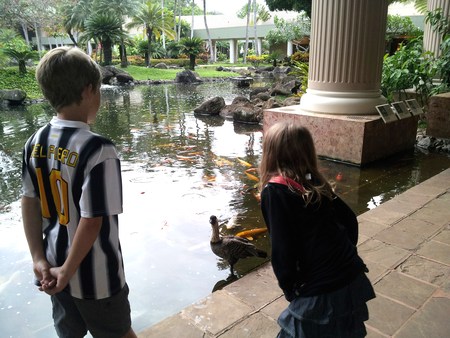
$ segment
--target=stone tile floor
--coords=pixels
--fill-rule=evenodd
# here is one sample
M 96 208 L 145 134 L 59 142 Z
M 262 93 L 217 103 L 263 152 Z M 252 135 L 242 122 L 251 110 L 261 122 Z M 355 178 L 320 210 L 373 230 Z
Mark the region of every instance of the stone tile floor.
M 434 177 L 416 186 L 387 202 L 359 216 L 360 230 L 358 249 L 369 268 L 369 277 L 374 285 L 378 297 L 369 302 L 370 319 L 366 323 L 369 338 L 393 337 L 404 338 L 450 338 L 450 168 Z M 239 338 L 243 337 L 256 338 L 274 338 L 279 331 L 276 319 L 287 304 L 278 285 L 269 262 L 240 279 L 138 334 L 140 338 L 161 337 L 168 338 L 172 337 L 195 338 L 204 337 Z

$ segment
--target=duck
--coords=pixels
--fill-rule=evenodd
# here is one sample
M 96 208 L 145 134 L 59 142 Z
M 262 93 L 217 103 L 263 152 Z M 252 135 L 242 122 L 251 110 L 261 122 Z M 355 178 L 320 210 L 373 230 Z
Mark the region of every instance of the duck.
M 212 228 L 212 233 L 210 243 L 212 252 L 217 256 L 222 258 L 228 262 L 230 266 L 230 272 L 233 277 L 234 275 L 234 265 L 241 259 L 253 256 L 263 258 L 267 258 L 267 253 L 263 250 L 259 249 L 247 239 L 231 235 L 221 236 L 219 232 L 219 224 L 216 215 L 211 215 L 209 221 Z

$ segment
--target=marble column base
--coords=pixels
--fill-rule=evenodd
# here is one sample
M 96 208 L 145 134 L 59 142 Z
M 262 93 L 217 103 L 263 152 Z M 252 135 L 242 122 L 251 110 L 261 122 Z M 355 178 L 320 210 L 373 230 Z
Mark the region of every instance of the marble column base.
M 263 130 L 267 130 L 273 124 L 281 120 L 294 120 L 299 122 L 309 129 L 314 139 L 318 156 L 361 166 L 405 150 L 414 148 L 418 123 L 418 117 L 412 117 L 385 124 L 379 115 L 349 115 L 317 114 L 304 111 L 298 105 L 272 109 L 264 111 L 264 117 Z
M 378 115 L 375 106 L 385 104 L 387 100 L 381 94 L 379 90 L 373 91 L 362 91 L 338 92 L 318 90 L 308 88 L 306 94 L 303 95 L 301 101 L 301 106 L 302 110 L 317 113 L 344 115 L 369 115 L 374 114 Z

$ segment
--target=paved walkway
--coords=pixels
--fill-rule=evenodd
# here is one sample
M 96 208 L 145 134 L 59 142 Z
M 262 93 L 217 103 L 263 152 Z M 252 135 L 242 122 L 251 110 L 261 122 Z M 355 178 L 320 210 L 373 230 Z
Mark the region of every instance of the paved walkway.
M 360 228 L 359 252 L 370 269 L 369 277 L 374 285 L 378 297 L 369 302 L 370 320 L 366 322 L 369 338 L 393 337 L 404 338 L 450 338 L 450 168 L 443 172 L 383 204 L 359 216 Z M 175 338 L 224 337 L 235 338 L 247 337 L 258 338 L 274 338 L 279 330 L 276 320 L 279 314 L 287 305 L 274 276 L 269 262 L 244 277 L 190 306 L 178 313 L 139 333 L 140 338 L 154 337 Z

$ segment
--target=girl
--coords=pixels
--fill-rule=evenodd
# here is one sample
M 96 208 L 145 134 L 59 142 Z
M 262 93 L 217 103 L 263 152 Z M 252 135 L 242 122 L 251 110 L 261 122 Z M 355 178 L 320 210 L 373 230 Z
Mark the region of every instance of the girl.
M 373 288 L 365 274 L 368 270 L 357 253 L 358 225 L 355 213 L 333 192 L 332 187 L 318 170 L 316 153 L 312 137 L 307 129 L 293 122 L 282 122 L 274 125 L 264 134 L 262 159 L 260 166 L 261 205 L 263 216 L 269 230 L 272 248 L 272 265 L 279 284 L 290 304 L 281 314 L 278 320 L 281 330 L 278 337 L 344 337 L 364 337 L 366 333 L 364 321 L 368 319 L 367 301 L 375 297 Z

